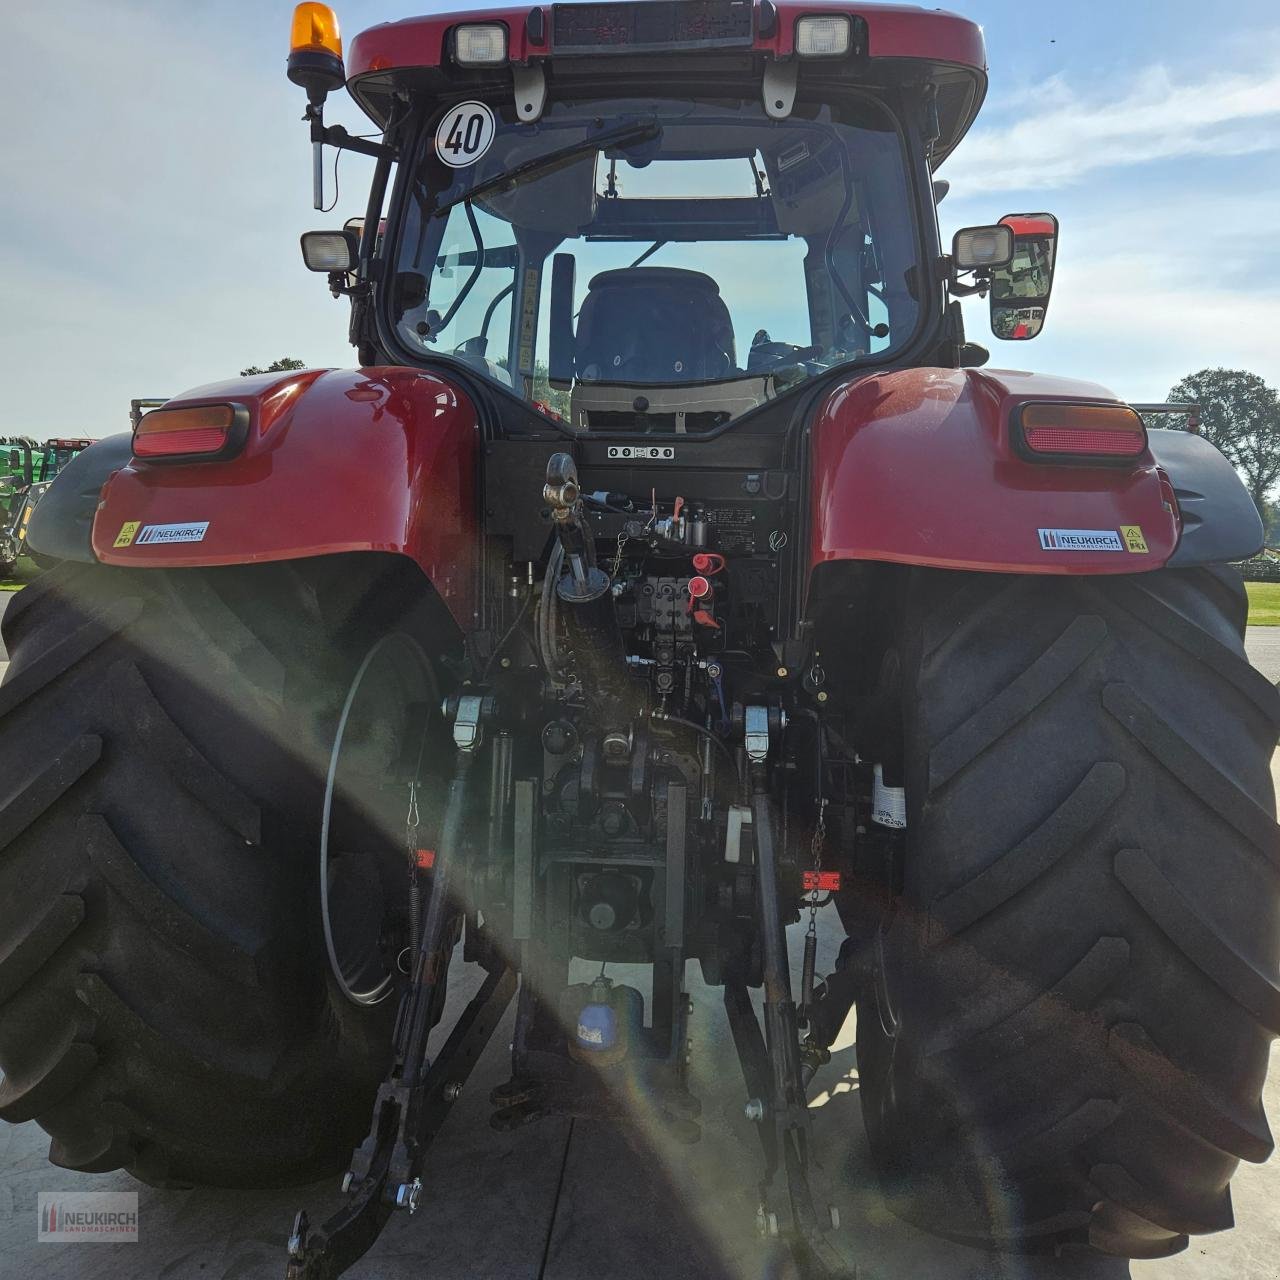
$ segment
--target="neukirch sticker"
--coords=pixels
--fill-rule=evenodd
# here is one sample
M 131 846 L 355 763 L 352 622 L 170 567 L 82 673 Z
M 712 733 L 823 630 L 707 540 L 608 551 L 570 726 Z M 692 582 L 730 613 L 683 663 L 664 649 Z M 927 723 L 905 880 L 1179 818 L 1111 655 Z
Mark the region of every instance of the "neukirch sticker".
M 136 545 L 185 543 L 203 542 L 210 522 L 189 522 L 152 525 L 144 526 L 136 539 Z
M 1117 530 L 1039 529 L 1040 548 L 1047 551 L 1122 552 L 1126 549 Z

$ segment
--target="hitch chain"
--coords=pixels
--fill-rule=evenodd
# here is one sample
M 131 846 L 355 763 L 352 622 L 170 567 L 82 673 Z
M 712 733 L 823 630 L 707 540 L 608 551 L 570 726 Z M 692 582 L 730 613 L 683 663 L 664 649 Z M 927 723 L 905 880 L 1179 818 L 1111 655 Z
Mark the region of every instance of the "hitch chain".
M 419 781 L 415 778 L 408 783 L 409 797 L 406 824 L 406 842 L 408 874 L 410 941 L 405 964 L 400 966 L 403 972 L 408 973 L 418 952 L 421 930 L 421 903 L 419 877 L 419 840 L 420 818 L 418 798 Z
M 821 902 L 820 881 L 826 833 L 825 812 L 828 801 L 823 796 L 819 801 L 819 810 L 811 844 L 812 885 L 809 897 L 809 918 L 804 944 L 800 1008 L 799 1012 L 801 1020 L 807 1025 L 813 1003 L 817 946 L 816 916 Z
M 638 534 L 628 533 L 626 523 L 617 536 L 613 563 L 609 574 L 611 583 L 615 583 L 619 580 L 626 546 L 633 538 L 640 540 L 647 534 L 656 522 L 657 512 L 655 508 Z

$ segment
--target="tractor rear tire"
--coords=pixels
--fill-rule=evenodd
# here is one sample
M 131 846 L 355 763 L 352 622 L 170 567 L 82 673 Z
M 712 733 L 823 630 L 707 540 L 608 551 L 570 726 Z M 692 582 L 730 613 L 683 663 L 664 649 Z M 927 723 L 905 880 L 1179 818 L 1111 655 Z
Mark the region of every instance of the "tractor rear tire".
M 366 556 L 246 568 L 140 572 L 68 563 L 55 568 L 13 599 L 3 625 L 11 662 L 0 696 L 0 979 L 0 1117 L 15 1123 L 35 1119 L 51 1135 L 50 1160 L 65 1168 L 98 1173 L 119 1167 L 150 1183 L 261 1187 L 301 1183 L 336 1170 L 368 1129 L 374 1092 L 387 1064 L 394 999 L 362 1009 L 342 997 L 328 969 L 320 919 L 317 840 L 331 733 L 356 660 L 389 624 L 387 599 L 412 597 L 391 557 Z
M 1280 1032 L 1280 855 L 1270 763 L 1280 723 L 1280 695 L 1243 654 L 1246 599 L 1235 571 L 1216 568 L 1079 579 L 913 572 L 901 647 L 908 816 L 901 893 L 875 941 L 858 1017 L 860 1088 L 871 1149 L 891 1208 L 920 1227 L 981 1247 L 1039 1250 L 1075 1243 L 1123 1257 L 1160 1257 L 1185 1248 L 1188 1236 L 1233 1226 L 1229 1181 L 1240 1160 L 1265 1161 L 1273 1145 L 1261 1102 L 1270 1039 Z

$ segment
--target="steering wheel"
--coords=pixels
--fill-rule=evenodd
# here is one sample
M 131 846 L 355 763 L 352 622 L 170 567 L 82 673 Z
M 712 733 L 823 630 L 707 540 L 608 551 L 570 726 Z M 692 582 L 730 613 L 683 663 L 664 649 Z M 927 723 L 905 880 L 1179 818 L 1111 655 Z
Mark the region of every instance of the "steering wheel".
M 766 372 L 799 365 L 822 354 L 823 348 L 817 344 L 803 347 L 781 341 L 770 341 L 751 346 L 749 351 L 747 368 L 749 373 Z

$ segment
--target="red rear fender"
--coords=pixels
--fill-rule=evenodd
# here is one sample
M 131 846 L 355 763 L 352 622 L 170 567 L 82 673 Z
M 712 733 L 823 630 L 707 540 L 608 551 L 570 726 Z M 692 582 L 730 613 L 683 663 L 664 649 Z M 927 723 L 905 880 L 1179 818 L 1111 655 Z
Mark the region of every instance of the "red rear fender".
M 1065 466 L 1026 461 L 1012 449 L 1010 421 L 1016 407 L 1028 401 L 1118 402 L 1104 387 L 1047 376 L 1005 371 L 911 369 L 864 377 L 839 389 L 823 406 L 813 430 L 811 566 L 846 560 L 884 561 L 955 569 L 1044 574 L 1130 573 L 1163 567 L 1178 544 L 1177 520 L 1150 452 L 1124 465 Z M 1115 550 L 1057 550 L 1052 545 L 1059 530 L 1111 531 L 1112 537 L 1095 541 L 1121 547 Z M 1122 536 L 1136 526 L 1141 538 Z
M 396 367 L 256 377 L 203 387 L 170 401 L 170 406 L 235 401 L 250 411 L 249 437 L 240 455 L 227 461 L 175 465 L 135 461 L 115 473 L 105 487 L 93 529 L 93 551 L 103 562 L 134 567 L 207 566 L 280 560 L 352 551 L 397 552 L 419 563 L 460 625 L 472 625 L 478 569 L 478 528 L 476 516 L 476 411 L 456 387 L 435 375 Z

